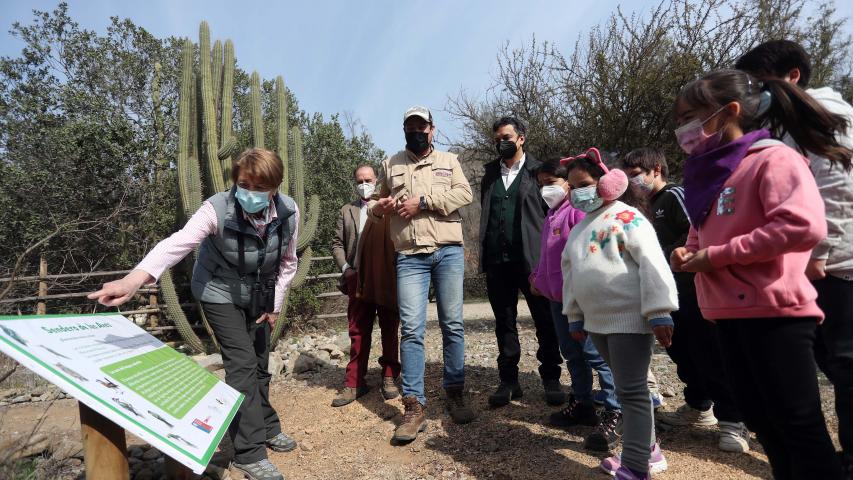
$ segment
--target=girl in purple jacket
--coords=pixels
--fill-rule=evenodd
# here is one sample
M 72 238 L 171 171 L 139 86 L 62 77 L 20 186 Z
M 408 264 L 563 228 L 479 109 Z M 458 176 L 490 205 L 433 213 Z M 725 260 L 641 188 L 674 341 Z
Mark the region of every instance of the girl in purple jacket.
M 561 270 L 561 255 L 571 229 L 584 218 L 584 213 L 572 207 L 569 198 L 568 170 L 557 159 L 543 164 L 537 173 L 543 199 L 550 208 L 542 227 L 540 261 L 530 277 L 531 291 L 550 300 L 552 312 L 561 352 L 567 363 L 572 385 L 572 393 L 566 407 L 550 416 L 549 423 L 554 426 L 566 428 L 578 425 L 596 426 L 596 430 L 585 439 L 584 445 L 587 449 L 605 452 L 612 450 L 618 445 L 619 437 L 616 430 L 621 416 L 621 409 L 616 397 L 611 371 L 587 335 L 585 342 L 578 342 L 571 337 L 567 317 L 562 314 L 563 276 Z M 603 396 L 604 409 L 600 417 L 596 412 L 593 400 L 593 383 L 592 368 L 597 371 Z

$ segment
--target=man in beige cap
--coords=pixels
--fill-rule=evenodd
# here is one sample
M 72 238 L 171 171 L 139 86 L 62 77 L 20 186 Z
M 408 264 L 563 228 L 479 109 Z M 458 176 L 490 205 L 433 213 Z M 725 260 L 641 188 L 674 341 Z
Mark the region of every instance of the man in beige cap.
M 435 129 L 431 112 L 426 107 L 414 106 L 405 111 L 403 122 L 407 148 L 383 161 L 370 209 L 374 220 L 391 215 L 391 236 L 398 254 L 396 262 L 398 300 L 401 325 L 401 352 L 404 416 L 394 435 L 394 440 L 401 442 L 412 441 L 426 428 L 424 410 L 426 399 L 424 389 L 424 374 L 425 364 L 424 339 L 429 286 L 432 280 L 435 288 L 440 326 L 442 331 L 444 368 L 443 385 L 445 390 L 447 411 L 455 423 L 468 423 L 477 416 L 464 402 L 464 333 L 462 309 L 463 301 L 464 258 L 463 237 L 459 209 L 472 201 L 472 191 L 455 154 L 435 150 L 433 144 Z

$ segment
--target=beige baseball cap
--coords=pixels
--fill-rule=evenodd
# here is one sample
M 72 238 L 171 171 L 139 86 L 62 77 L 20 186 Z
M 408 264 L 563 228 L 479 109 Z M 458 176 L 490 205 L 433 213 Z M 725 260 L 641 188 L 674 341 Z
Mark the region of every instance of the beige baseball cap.
M 433 121 L 431 113 L 429 109 L 425 107 L 416 105 L 411 107 L 407 109 L 404 115 L 404 122 L 409 118 L 413 116 L 417 116 L 421 118 L 430 123 L 434 122 Z

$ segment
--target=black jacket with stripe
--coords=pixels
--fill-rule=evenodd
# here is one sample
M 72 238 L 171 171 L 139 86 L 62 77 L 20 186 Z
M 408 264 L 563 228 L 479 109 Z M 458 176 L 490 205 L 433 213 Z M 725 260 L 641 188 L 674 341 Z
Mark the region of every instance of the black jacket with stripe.
M 662 248 L 668 260 L 673 250 L 686 244 L 689 231 L 691 225 L 686 210 L 683 187 L 675 184 L 668 184 L 651 197 L 651 206 L 650 210 L 653 225 Z M 680 294 L 685 293 L 695 294 L 694 277 L 692 273 L 681 272 L 674 274 Z

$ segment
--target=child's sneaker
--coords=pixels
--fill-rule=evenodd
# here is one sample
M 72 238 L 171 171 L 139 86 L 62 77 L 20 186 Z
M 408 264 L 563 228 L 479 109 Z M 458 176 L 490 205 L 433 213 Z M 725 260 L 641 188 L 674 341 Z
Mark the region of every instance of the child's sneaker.
M 704 411 L 696 409 L 685 403 L 674 412 L 662 412 L 656 416 L 661 423 L 672 426 L 711 426 L 715 425 L 719 422 L 713 414 L 712 407 Z
M 552 426 L 564 428 L 580 425 L 591 426 L 595 426 L 599 423 L 599 418 L 593 405 L 589 404 L 583 404 L 577 401 L 573 395 L 570 395 L 568 405 L 563 409 L 550 415 L 548 423 Z
M 748 430 L 742 422 L 730 422 L 720 421 L 718 425 L 719 427 L 719 441 L 718 445 L 721 450 L 729 452 L 744 453 L 750 451 L 749 442 L 749 434 Z
M 645 476 L 640 475 L 621 465 L 621 455 L 615 455 L 603 460 L 600 465 L 601 470 L 620 479 L 645 479 L 650 478 L 649 475 L 666 471 L 668 467 L 667 462 L 660 449 L 659 444 L 655 443 L 652 447 L 649 462 L 649 474 Z M 624 476 L 629 474 L 635 476 Z
M 621 426 L 622 413 L 619 411 L 604 410 L 600 415 L 600 421 L 595 430 L 585 438 L 584 444 L 584 448 L 594 451 L 605 452 L 611 452 L 618 446 L 621 436 L 620 432 Z

